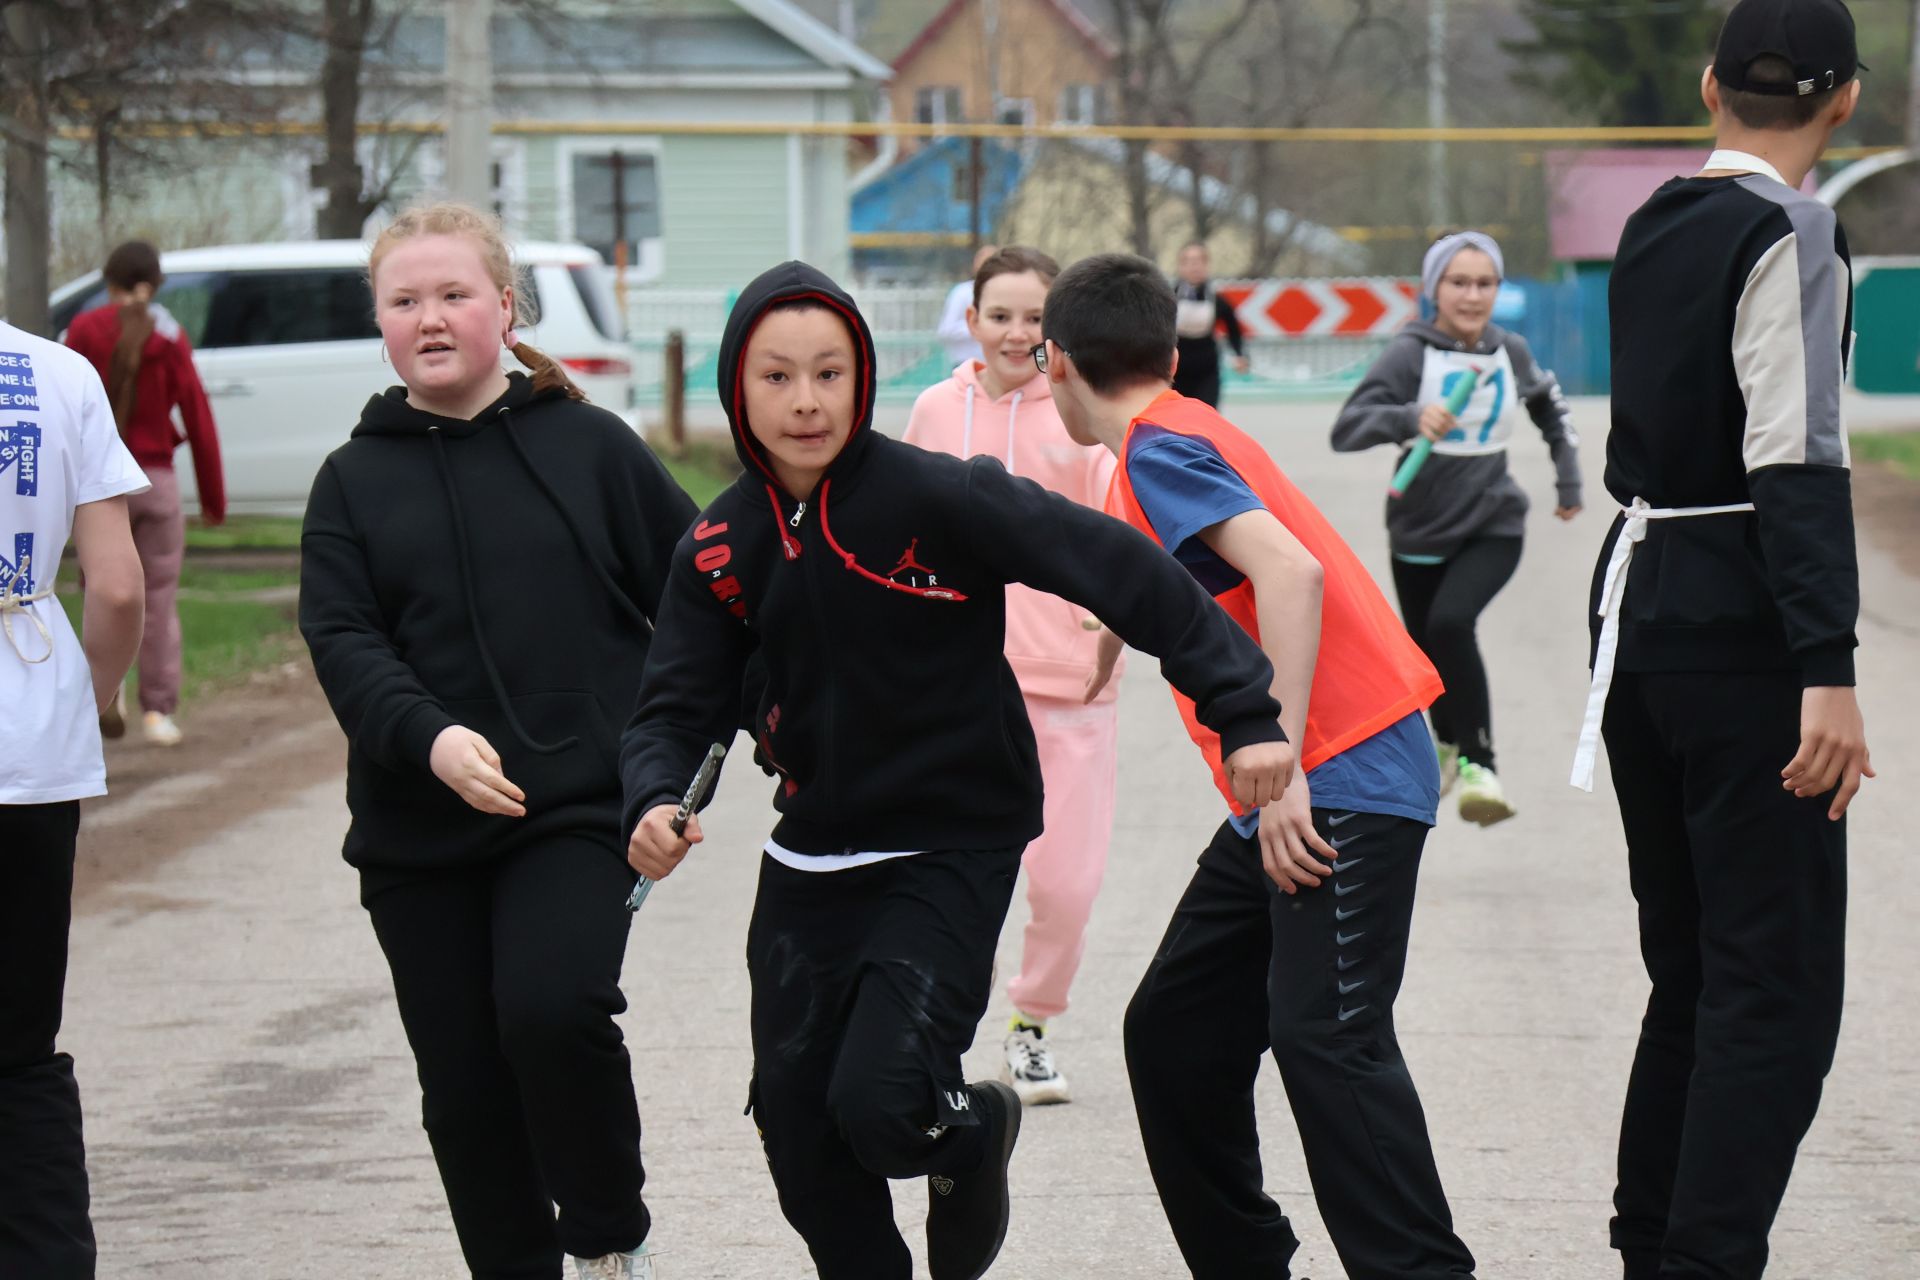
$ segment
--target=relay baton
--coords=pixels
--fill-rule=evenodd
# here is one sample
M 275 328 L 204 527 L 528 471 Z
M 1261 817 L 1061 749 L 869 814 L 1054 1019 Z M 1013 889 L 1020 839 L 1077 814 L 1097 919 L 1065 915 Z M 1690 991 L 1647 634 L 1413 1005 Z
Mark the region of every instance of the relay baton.
M 691 816 L 710 791 L 727 752 L 726 745 L 714 743 L 704 758 L 669 825 L 675 836 L 683 835 Z M 655 882 L 641 875 L 626 902 L 629 912 L 637 912 L 644 903 Z
M 1423 433 L 1412 447 L 1392 478 L 1388 494 L 1394 498 L 1402 497 L 1426 462 L 1435 442 Z M 1446 411 L 1456 417 L 1464 410 L 1476 387 L 1480 374 L 1478 369 L 1469 368 L 1459 380 L 1445 402 Z

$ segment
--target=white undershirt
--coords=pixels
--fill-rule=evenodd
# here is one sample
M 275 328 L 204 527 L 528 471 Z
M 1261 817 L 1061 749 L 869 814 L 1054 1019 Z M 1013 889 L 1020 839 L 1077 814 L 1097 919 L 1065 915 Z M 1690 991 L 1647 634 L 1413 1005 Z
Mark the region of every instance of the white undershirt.
M 1762 158 L 1736 149 L 1717 149 L 1712 152 L 1703 166 L 1702 172 L 1717 171 L 1746 172 L 1768 177 L 1783 185 L 1787 185 L 1777 168 Z
M 842 853 L 818 855 L 795 852 L 770 839 L 764 845 L 764 852 L 782 865 L 804 872 L 833 872 L 895 859 L 920 855 L 925 850 L 881 851 L 850 851 Z

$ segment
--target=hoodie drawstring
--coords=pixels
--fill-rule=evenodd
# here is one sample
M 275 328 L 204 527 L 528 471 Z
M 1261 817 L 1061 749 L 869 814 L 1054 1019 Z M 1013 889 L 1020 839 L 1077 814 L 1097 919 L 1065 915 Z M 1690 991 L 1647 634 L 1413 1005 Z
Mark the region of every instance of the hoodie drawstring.
M 882 587 L 932 600 L 962 602 L 968 599 L 966 594 L 953 589 L 935 586 L 918 587 L 898 582 L 873 572 L 858 563 L 854 554 L 845 550 L 832 535 L 828 515 L 828 502 L 832 480 L 826 480 L 821 487 L 819 501 L 819 522 L 823 537 L 831 551 L 840 558 L 846 569 Z
M 1009 474 L 1016 474 L 1014 458 L 1015 424 L 1018 408 L 1024 394 L 1020 391 L 1015 391 L 1009 404 L 1007 446 L 1005 465 Z
M 4 630 L 5 637 L 21 660 L 29 665 L 43 663 L 51 657 L 55 645 L 47 624 L 31 606 L 51 598 L 55 593 L 55 584 L 51 581 L 38 591 L 28 590 L 22 595 L 20 588 L 29 578 L 32 556 L 22 556 L 21 562 L 9 578 L 0 583 L 0 630 Z M 46 647 L 46 652 L 37 658 L 28 656 L 13 630 L 13 618 L 16 613 L 23 614 L 34 626 Z
M 644 613 L 618 585 L 598 558 L 594 555 L 572 513 L 534 465 L 513 425 L 510 410 L 501 409 L 500 418 L 514 452 L 525 470 L 562 519 L 582 557 L 613 600 L 617 609 L 638 626 L 650 634 L 653 629 L 651 622 Z
M 775 517 L 775 525 L 785 557 L 789 560 L 798 559 L 801 553 L 801 544 L 788 533 L 789 522 L 784 512 L 778 492 L 771 483 L 765 486 Z M 792 525 L 797 526 L 804 514 L 806 504 L 802 501 L 792 519 Z
M 581 742 L 577 736 L 570 736 L 555 744 L 543 744 L 535 741 L 521 723 L 514 711 L 503 681 L 485 638 L 477 610 L 477 602 L 463 510 L 454 482 L 441 428 L 436 425 L 429 428 L 428 433 L 433 442 L 438 469 L 452 511 L 457 557 L 470 627 L 490 687 L 510 729 L 523 746 L 537 754 L 552 755 L 569 749 Z
M 970 381 L 965 384 L 965 401 L 963 425 L 963 435 L 959 456 L 964 459 L 971 456 L 971 440 L 977 384 Z

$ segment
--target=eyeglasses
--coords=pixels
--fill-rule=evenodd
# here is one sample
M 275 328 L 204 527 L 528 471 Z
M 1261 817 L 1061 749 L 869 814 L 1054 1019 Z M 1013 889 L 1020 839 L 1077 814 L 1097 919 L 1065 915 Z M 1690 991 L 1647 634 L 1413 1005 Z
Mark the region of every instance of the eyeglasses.
M 1044 340 L 1030 348 L 1029 355 L 1040 373 L 1045 374 L 1048 370 L 1048 362 L 1046 352 L 1047 342 Z M 1070 357 L 1070 353 L 1062 348 L 1062 354 Z

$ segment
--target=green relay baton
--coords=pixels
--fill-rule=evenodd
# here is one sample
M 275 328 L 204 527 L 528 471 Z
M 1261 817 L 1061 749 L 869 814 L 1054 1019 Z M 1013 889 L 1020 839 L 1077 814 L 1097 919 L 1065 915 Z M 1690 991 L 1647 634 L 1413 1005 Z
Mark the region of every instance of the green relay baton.
M 1392 478 L 1389 488 L 1389 497 L 1402 498 L 1428 459 L 1435 442 L 1423 434 L 1411 448 Z M 1470 367 L 1459 380 L 1445 402 L 1447 411 L 1456 417 L 1463 411 L 1477 386 L 1481 370 Z

